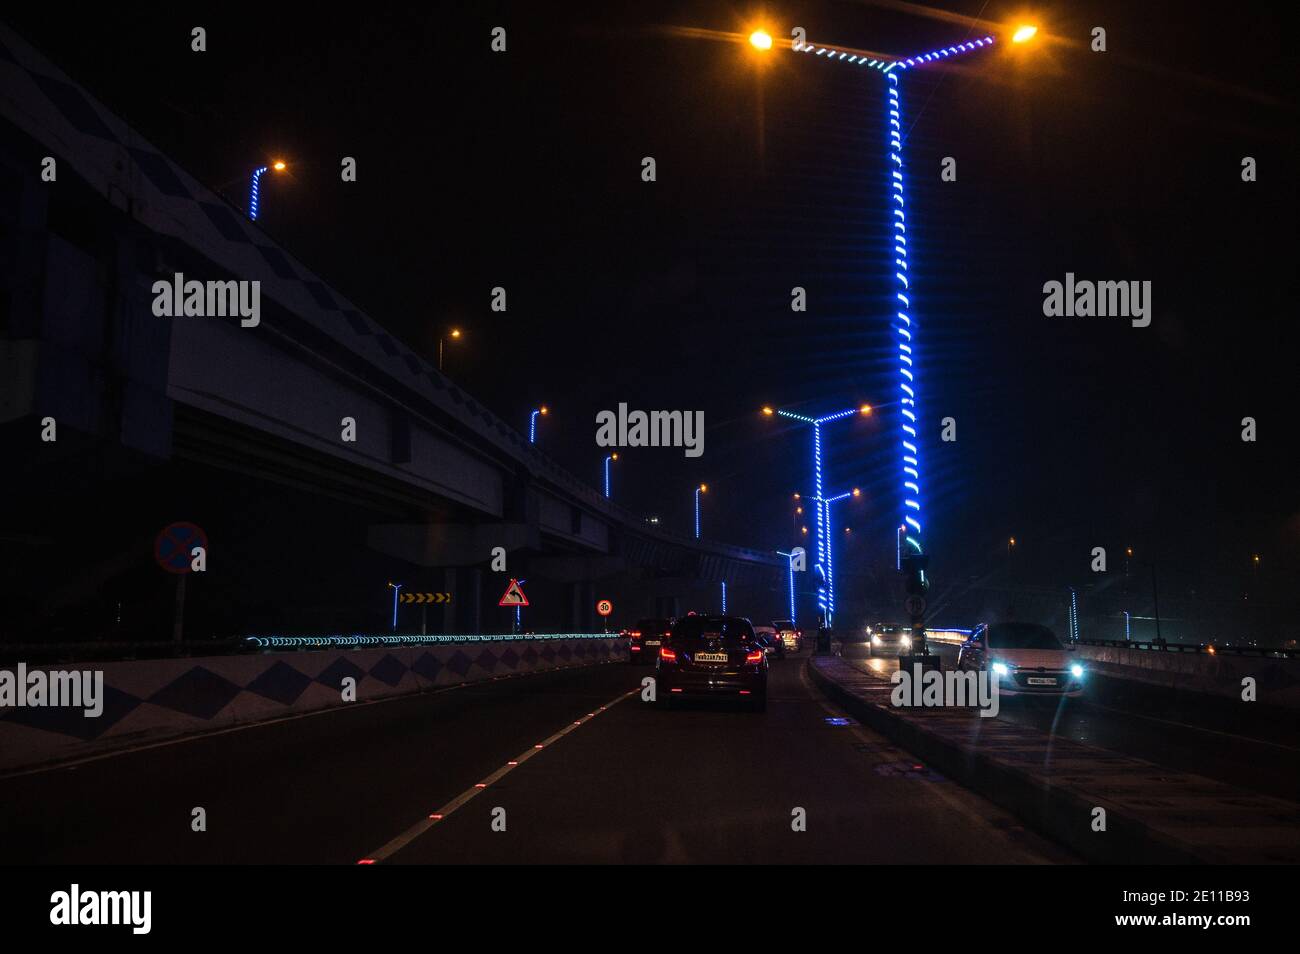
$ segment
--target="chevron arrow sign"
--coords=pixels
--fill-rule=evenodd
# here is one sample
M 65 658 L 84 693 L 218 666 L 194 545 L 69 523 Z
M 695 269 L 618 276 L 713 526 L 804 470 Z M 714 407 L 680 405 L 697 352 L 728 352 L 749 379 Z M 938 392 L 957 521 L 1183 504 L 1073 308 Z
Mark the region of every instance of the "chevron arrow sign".
M 408 592 L 400 594 L 400 602 L 405 603 L 451 603 L 452 595 L 446 592 L 429 593 L 423 592 Z

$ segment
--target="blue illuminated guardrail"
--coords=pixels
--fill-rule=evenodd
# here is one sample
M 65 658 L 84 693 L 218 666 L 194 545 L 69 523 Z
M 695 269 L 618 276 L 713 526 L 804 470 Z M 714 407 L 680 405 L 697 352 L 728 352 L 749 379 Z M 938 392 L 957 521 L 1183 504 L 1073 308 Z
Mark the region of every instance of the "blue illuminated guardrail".
M 16 663 L 41 664 L 56 661 L 127 661 L 131 660 L 235 655 L 249 653 L 318 649 L 489 642 L 567 640 L 616 638 L 617 634 L 587 633 L 535 634 L 385 635 L 249 636 L 242 638 L 182 641 L 130 641 L 59 643 L 0 644 L 0 664 Z
M 563 633 L 559 634 L 505 634 L 379 635 L 281 636 L 246 636 L 243 641 L 246 649 L 270 649 L 360 648 L 372 646 L 396 646 L 435 645 L 460 643 L 593 639 L 617 638 L 617 634 L 601 633 Z

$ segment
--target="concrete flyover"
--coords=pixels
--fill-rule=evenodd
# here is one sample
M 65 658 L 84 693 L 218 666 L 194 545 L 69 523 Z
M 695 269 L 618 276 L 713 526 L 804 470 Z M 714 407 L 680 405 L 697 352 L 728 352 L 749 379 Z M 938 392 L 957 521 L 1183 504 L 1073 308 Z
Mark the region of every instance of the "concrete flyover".
M 0 425 L 13 440 L 33 440 L 46 418 L 56 421 L 59 439 L 22 462 L 27 487 L 47 487 L 71 467 L 92 466 L 121 476 L 183 465 L 186 476 L 229 474 L 303 493 L 304 520 L 340 501 L 365 513 L 364 544 L 377 554 L 424 572 L 424 586 L 456 595 L 434 625 L 448 631 L 493 629 L 497 581 L 487 575 L 493 547 L 507 550 L 511 576 L 530 575 L 552 589 L 542 625 L 591 630 L 596 596 L 614 598 L 629 614 L 715 608 L 724 579 L 737 604 L 780 615 L 785 560 L 773 554 L 667 533 L 620 507 L 561 467 L 280 247 L 241 212 L 189 175 L 6 27 L 0 26 L 0 165 L 13 186 L 4 210 L 16 239 L 0 265 L 10 304 L 0 343 Z M 179 275 L 203 282 L 260 282 L 259 318 L 158 317 L 154 283 Z M 139 561 L 136 541 L 119 551 L 101 553 L 83 575 L 105 581 Z M 39 178 L 45 156 L 57 160 L 57 184 Z M 70 586 L 53 603 L 74 601 L 85 594 Z

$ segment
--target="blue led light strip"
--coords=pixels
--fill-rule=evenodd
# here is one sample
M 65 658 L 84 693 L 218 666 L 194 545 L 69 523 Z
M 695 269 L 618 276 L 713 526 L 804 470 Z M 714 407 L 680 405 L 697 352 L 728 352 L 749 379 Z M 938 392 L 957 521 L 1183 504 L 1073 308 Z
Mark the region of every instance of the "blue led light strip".
M 258 218 L 260 205 L 260 179 L 263 174 L 268 171 L 268 167 L 262 166 L 253 171 L 251 183 L 249 206 L 249 218 L 254 221 Z
M 922 66 L 928 63 L 975 50 L 984 47 L 992 45 L 994 41 L 993 36 L 987 36 L 981 39 L 961 43 L 913 57 L 901 58 L 897 63 L 897 67 L 901 70 Z
M 887 73 L 896 70 L 907 70 L 990 46 L 995 42 L 991 35 L 980 39 L 964 42 L 911 57 L 871 57 L 849 50 L 809 43 L 791 45 L 791 50 L 854 66 L 865 67 Z
M 788 565 L 788 573 L 790 616 L 791 621 L 797 624 L 793 560 L 793 552 L 777 551 L 779 554 L 787 557 Z
M 905 536 L 905 541 L 914 553 L 922 553 L 919 493 L 919 457 L 917 425 L 916 383 L 912 355 L 915 347 L 913 322 L 910 313 L 910 284 L 908 278 L 908 259 L 901 135 L 901 112 L 897 73 L 887 72 L 888 122 L 892 228 L 894 241 L 893 260 L 898 308 L 896 312 L 899 350 L 901 443 L 903 470 L 903 496 L 902 523 L 912 531 Z
M 841 50 L 816 44 L 793 44 L 791 48 L 795 51 L 823 57 L 829 60 L 843 61 L 848 65 L 884 70 L 893 65 L 893 61 L 883 58 L 873 58 L 847 50 Z
M 829 547 L 826 541 L 826 534 L 828 517 L 822 496 L 822 459 L 821 424 L 846 418 L 862 412 L 862 407 L 857 407 L 816 418 L 780 409 L 775 410 L 777 415 L 811 425 L 813 430 L 813 461 L 814 491 L 812 496 L 816 507 L 817 557 L 814 566 L 819 575 L 817 603 L 828 627 L 832 624 L 834 605 L 833 583 Z
M 826 626 L 830 625 L 829 599 L 828 594 L 829 579 L 826 569 L 826 555 L 824 509 L 822 501 L 822 461 L 820 424 L 814 420 L 813 426 L 814 444 L 814 492 L 813 496 L 816 508 L 817 547 L 817 557 L 816 568 L 819 574 L 817 594 L 817 604 L 825 619 Z

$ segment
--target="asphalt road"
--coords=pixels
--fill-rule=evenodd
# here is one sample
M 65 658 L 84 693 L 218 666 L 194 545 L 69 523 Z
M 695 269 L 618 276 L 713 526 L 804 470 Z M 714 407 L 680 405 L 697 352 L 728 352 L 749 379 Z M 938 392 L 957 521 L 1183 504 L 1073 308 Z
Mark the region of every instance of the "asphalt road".
M 1093 676 L 1083 696 L 1072 698 L 1003 698 L 998 718 L 1036 728 L 1045 733 L 1125 754 L 1169 768 L 1200 775 L 1255 792 L 1300 802 L 1300 712 L 1187 693 L 1177 693 L 1123 680 Z M 858 663 L 885 674 L 897 669 L 897 658 L 857 659 Z
M 906 754 L 860 726 L 831 724 L 838 715 L 803 678 L 801 658 L 774 663 L 766 714 L 709 704 L 660 711 L 640 701 L 638 682 L 652 670 L 620 664 L 492 682 L 216 734 L 40 773 L 0 779 L 0 861 L 8 863 L 355 863 L 367 857 L 397 863 L 663 862 L 1012 863 L 1071 862 L 1075 856 L 1030 832 L 994 805 L 931 773 Z M 206 809 L 207 832 L 191 831 L 193 808 Z M 793 831 L 794 810 L 802 808 L 807 830 Z

